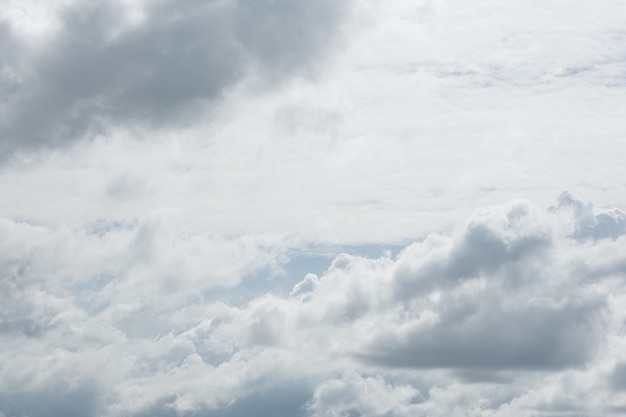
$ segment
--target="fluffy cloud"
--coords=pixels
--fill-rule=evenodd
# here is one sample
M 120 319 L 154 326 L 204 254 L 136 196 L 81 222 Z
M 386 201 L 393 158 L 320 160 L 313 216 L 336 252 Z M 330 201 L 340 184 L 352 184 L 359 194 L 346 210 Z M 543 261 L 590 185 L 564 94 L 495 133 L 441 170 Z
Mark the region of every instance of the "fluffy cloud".
M 385 415 L 404 416 L 415 415 L 416 408 L 413 403 L 419 400 L 420 391 L 409 385 L 399 386 L 386 383 L 382 377 L 367 377 L 354 373 L 349 373 L 340 378 L 327 380 L 317 388 L 310 402 L 307 406 L 311 416 L 322 416 L 339 417 L 347 415 L 356 415 L 366 417 L 371 417 Z
M 254 75 L 259 85 L 278 82 L 293 74 L 313 75 L 335 39 L 347 2 L 265 1 L 236 0 L 223 2 L 167 1 L 154 2 L 90 2 L 78 1 L 60 5 L 52 3 L 48 10 L 49 31 L 35 40 L 21 29 L 20 22 L 11 11 L 19 10 L 20 5 L 11 6 L 0 24 L 0 42 L 4 59 L 0 71 L 0 91 L 5 98 L 2 113 L 0 152 L 5 157 L 16 149 L 51 147 L 73 142 L 85 135 L 93 136 L 111 126 L 180 127 L 206 113 L 212 102 L 219 101 L 228 89 L 244 78 Z
M 464 409 L 476 415 L 528 416 L 534 413 L 569 415 L 617 411 L 623 386 L 623 337 L 619 330 L 626 313 L 619 302 L 624 286 L 624 234 L 617 230 L 604 237 L 582 237 L 576 232 L 586 215 L 600 216 L 606 211 L 543 210 L 522 200 L 478 211 L 457 235 L 432 235 L 392 256 L 373 258 L 339 254 L 322 276 L 308 275 L 287 295 L 262 294 L 238 307 L 169 287 L 166 265 L 192 250 L 177 251 L 178 238 L 155 229 L 143 220 L 132 226 L 98 226 L 99 234 L 64 233 L 4 221 L 4 248 L 25 248 L 4 254 L 2 327 L 2 393 L 0 410 L 7 415 L 42 415 L 45 409 L 69 415 L 151 415 L 228 416 L 289 414 L 305 416 L 330 415 L 462 415 Z M 159 239 L 172 248 L 169 260 L 157 261 L 153 270 L 139 268 Z M 595 392 L 587 404 L 556 392 Z M 251 253 L 248 264 L 263 267 L 263 250 Z M 121 257 L 116 275 L 111 273 L 108 250 Z M 64 256 L 65 244 L 75 249 L 91 246 L 76 257 Z M 216 285 L 211 279 L 189 278 L 192 287 Z M 219 247 L 202 240 L 198 247 L 214 253 Z M 116 234 L 117 252 L 105 243 L 109 234 Z M 568 201 L 591 208 L 568 194 Z M 180 269 L 182 275 L 193 275 L 191 270 Z M 33 244 L 14 244 L 21 238 Z M 239 251 L 228 262 L 242 257 Z M 219 270 L 219 263 L 205 267 Z M 243 265 L 235 275 L 245 274 Z M 618 218 L 624 212 L 611 210 Z
M 564 192 L 559 196 L 557 205 L 551 208 L 555 212 L 568 212 L 575 220 L 575 229 L 571 235 L 577 239 L 594 238 L 592 239 L 612 238 L 614 239 L 626 233 L 626 214 L 622 209 L 603 210 L 596 212 L 591 202 L 585 203 L 577 199 L 568 192 Z
M 594 351 L 601 325 L 604 298 L 596 296 L 590 285 L 581 285 L 585 277 L 577 276 L 567 266 L 571 259 L 563 259 L 547 220 L 525 203 L 521 202 L 493 211 L 485 211 L 472 218 L 461 235 L 451 241 L 441 240 L 434 245 L 429 240 L 405 251 L 399 258 L 391 280 L 396 285 L 395 297 L 418 312 L 413 319 L 405 322 L 394 331 L 385 328 L 373 343 L 370 359 L 374 362 L 397 366 L 502 369 L 558 368 L 583 365 Z
M 350 2 L 117 0 L 106 4 L 59 0 L 5 0 L 0 15 L 0 160 L 0 416 L 301 416 L 332 415 L 552 417 L 624 415 L 626 224 L 623 175 L 624 89 L 624 2 L 608 0 L 601 7 L 583 2 L 480 2 L 408 0 Z M 595 205 L 565 193 L 553 200 L 563 188 L 593 200 Z

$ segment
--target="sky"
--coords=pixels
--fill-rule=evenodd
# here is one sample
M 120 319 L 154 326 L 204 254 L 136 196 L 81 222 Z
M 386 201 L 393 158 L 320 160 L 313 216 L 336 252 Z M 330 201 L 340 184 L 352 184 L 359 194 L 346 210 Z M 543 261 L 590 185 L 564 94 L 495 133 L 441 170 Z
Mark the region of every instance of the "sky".
M 0 417 L 598 417 L 626 415 L 626 35 L 626 5 L 623 1 L 445 0 L 1 0 L 0 13 Z

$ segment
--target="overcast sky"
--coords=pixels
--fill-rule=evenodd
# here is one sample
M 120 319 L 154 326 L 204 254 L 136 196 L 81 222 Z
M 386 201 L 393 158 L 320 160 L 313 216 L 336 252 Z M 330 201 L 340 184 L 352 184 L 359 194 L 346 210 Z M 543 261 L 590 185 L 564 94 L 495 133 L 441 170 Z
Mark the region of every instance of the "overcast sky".
M 626 78 L 626 5 L 625 1 L 443 0 L 0 0 L 0 417 L 535 417 L 626 416 Z

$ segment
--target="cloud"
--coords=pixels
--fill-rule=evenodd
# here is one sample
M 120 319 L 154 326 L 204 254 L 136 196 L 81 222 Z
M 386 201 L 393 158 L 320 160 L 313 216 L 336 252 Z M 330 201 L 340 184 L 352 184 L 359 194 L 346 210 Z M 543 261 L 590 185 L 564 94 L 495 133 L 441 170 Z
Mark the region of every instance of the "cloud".
M 406 248 L 395 261 L 383 259 L 377 263 L 364 259 L 345 257 L 337 258 L 326 276 L 318 281 L 309 303 L 326 304 L 324 315 L 335 321 L 366 321 L 373 312 L 384 320 L 371 328 L 369 347 L 356 356 L 367 362 L 380 365 L 422 368 L 473 368 L 487 370 L 528 369 L 556 369 L 584 366 L 595 354 L 603 327 L 604 296 L 596 295 L 589 289 L 596 282 L 581 283 L 588 278 L 577 275 L 584 272 L 566 266 L 572 259 L 561 247 L 567 241 L 567 237 L 555 235 L 558 218 L 552 217 L 525 202 L 516 202 L 509 205 L 482 210 L 470 219 L 462 233 L 456 237 L 434 236 Z M 298 291 L 312 280 L 307 278 L 293 290 Z
M 417 411 L 413 405 L 419 399 L 420 391 L 409 385 L 401 385 L 389 384 L 381 377 L 365 377 L 356 373 L 347 373 L 341 377 L 327 380 L 317 388 L 307 407 L 310 412 L 310 416 L 323 416 L 336 417 L 356 415 L 366 417 L 372 417 L 385 415 L 402 416 L 408 416 Z
M 626 404 L 623 387 L 626 256 L 624 181 L 618 173 L 624 159 L 624 1 L 606 0 L 601 8 L 584 2 L 480 2 L 408 0 L 350 2 L 117 0 L 94 4 L 81 0 L 4 0 L 0 18 L 0 302 L 0 416 L 41 415 L 47 409 L 66 415 L 135 416 L 339 415 L 534 417 L 623 415 Z
M 190 417 L 246 417 L 252 415 L 262 417 L 285 416 L 302 417 L 306 415 L 303 407 L 310 395 L 309 389 L 296 383 L 289 385 L 282 385 L 278 384 L 267 389 L 261 388 L 249 395 L 235 399 L 225 406 L 216 408 L 206 407 L 186 411 L 184 415 Z M 133 414 L 133 417 L 175 417 L 181 414 L 176 408 L 176 396 L 169 396 L 158 401 L 146 410 Z
M 190 298 L 201 299 L 208 290 L 218 287 L 233 287 L 245 276 L 261 269 L 278 271 L 279 260 L 283 255 L 275 250 L 282 245 L 276 237 L 264 236 L 243 238 L 234 240 L 205 235 L 182 236 L 169 227 L 167 212 L 147 213 L 135 222 L 125 223 L 98 222 L 77 228 L 50 228 L 0 218 L 0 289 L 3 295 L 3 307 L 0 311 L 0 333 L 40 338 L 80 320 L 103 313 L 114 326 L 119 326 L 126 334 L 147 334 L 158 333 L 163 322 L 168 320 L 169 309 Z
M 549 226 L 541 220 L 540 215 L 536 209 L 525 202 L 518 202 L 497 210 L 485 209 L 471 218 L 462 234 L 451 242 L 447 238 L 430 237 L 423 245 L 407 249 L 406 261 L 399 264 L 396 280 L 398 294 L 410 294 L 435 287 L 455 286 L 464 280 L 478 277 L 482 274 L 495 274 L 501 269 L 514 267 L 527 259 L 539 256 L 550 248 L 552 238 Z M 410 254 L 411 251 L 419 252 L 426 251 L 425 255 L 413 258 Z
M 559 307 L 526 305 L 512 309 L 505 305 L 513 301 L 505 295 L 498 301 L 490 300 L 486 294 L 478 294 L 479 298 L 468 300 L 442 300 L 451 304 L 437 311 L 437 324 L 417 325 L 398 331 L 399 335 L 381 335 L 371 345 L 369 353 L 361 356 L 364 360 L 381 365 L 420 368 L 451 368 L 493 370 L 517 369 L 522 370 L 545 369 L 560 369 L 572 366 L 584 366 L 596 351 L 602 323 L 600 317 L 602 304 L 590 301 L 580 306 L 567 304 Z
M 207 106 L 219 101 L 228 90 L 246 77 L 255 77 L 260 84 L 274 84 L 296 74 L 309 76 L 316 72 L 334 43 L 346 6 L 346 2 L 266 1 L 233 0 L 208 3 L 164 0 L 156 2 L 117 2 L 97 3 L 77 1 L 49 10 L 56 29 L 37 44 L 27 40 L 10 20 L 1 22 L 0 35 L 4 58 L 0 74 L 0 90 L 6 99 L 2 111 L 0 154 L 5 157 L 15 151 L 60 146 L 72 143 L 85 136 L 94 136 L 112 126 L 179 127 L 206 114 Z
M 568 192 L 564 192 L 558 197 L 557 205 L 550 209 L 556 212 L 563 211 L 568 212 L 573 218 L 575 222 L 575 229 L 572 234 L 573 237 L 580 239 L 590 238 L 595 239 L 611 238 L 615 239 L 626 233 L 626 212 L 618 208 L 610 210 L 603 210 L 596 212 L 591 202 L 586 203 L 578 199 Z
M 560 258 L 559 242 L 563 237 L 552 237 L 557 230 L 549 225 L 557 220 L 543 217 L 537 209 L 524 202 L 518 202 L 510 205 L 481 211 L 470 220 L 460 236 L 450 241 L 444 238 L 430 239 L 408 248 L 400 255 L 391 279 L 395 286 L 395 298 L 420 312 L 415 314 L 412 321 L 376 331 L 369 353 L 360 356 L 366 360 L 383 365 L 423 368 L 439 367 L 489 369 L 545 369 L 583 366 L 594 354 L 602 328 L 603 299 L 594 295 L 566 265 L 571 260 Z M 622 233 L 620 224 L 612 224 L 611 232 L 617 235 Z
M 389 253 L 376 259 L 340 253 L 321 275 L 306 274 L 289 295 L 263 290 L 243 305 L 235 306 L 210 297 L 210 287 L 220 282 L 202 278 L 228 264 L 236 277 L 250 268 L 263 268 L 272 258 L 277 265 L 287 260 L 276 247 L 286 242 L 267 238 L 246 242 L 183 237 L 168 230 L 164 213 L 151 213 L 131 224 L 99 223 L 77 230 L 60 230 L 3 220 L 3 305 L 0 330 L 2 369 L 0 411 L 8 415 L 27 413 L 37 416 L 41 407 L 57 407 L 51 398 L 71 398 L 79 385 L 89 388 L 91 393 L 66 412 L 87 415 L 229 416 L 286 414 L 299 416 L 336 415 L 456 415 L 468 407 L 476 413 L 497 416 L 528 416 L 531 410 L 548 413 L 586 412 L 580 392 L 594 392 L 598 400 L 586 399 L 590 407 L 604 401 L 603 411 L 620 405 L 614 396 L 621 391 L 620 324 L 626 315 L 613 295 L 624 292 L 624 236 L 593 239 L 576 237 L 578 218 L 520 200 L 479 210 L 458 233 L 433 235 L 407 246 L 394 257 Z M 240 247 L 220 262 L 201 262 L 203 274 L 196 276 L 189 255 L 228 251 Z M 170 283 L 172 270 L 180 273 L 176 286 Z M 559 395 L 569 383 L 571 396 Z M 592 209 L 594 217 L 605 211 Z
M 626 390 L 626 363 L 619 363 L 614 366 L 609 378 L 609 381 L 611 388 L 617 391 L 622 391 Z
M 84 384 L 83 386 L 70 389 L 65 389 L 62 387 L 51 387 L 42 391 L 36 391 L 11 395 L 0 395 L 0 402 L 2 409 L 0 416 L 4 412 L 6 416 L 27 415 L 31 417 L 93 417 L 99 414 L 100 406 L 97 388 L 90 384 Z

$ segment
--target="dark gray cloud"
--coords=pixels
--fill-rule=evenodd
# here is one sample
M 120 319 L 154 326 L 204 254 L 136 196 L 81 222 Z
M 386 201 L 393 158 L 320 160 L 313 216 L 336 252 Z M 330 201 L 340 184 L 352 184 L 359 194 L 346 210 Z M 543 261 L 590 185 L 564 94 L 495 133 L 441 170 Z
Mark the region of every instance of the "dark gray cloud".
M 16 150 L 63 145 L 100 131 L 110 124 L 118 125 L 178 126 L 197 114 L 204 104 L 218 100 L 227 89 L 243 77 L 252 73 L 265 83 L 274 83 L 296 73 L 313 74 L 336 36 L 346 5 L 343 1 L 234 0 L 214 2 L 160 0 L 146 3 L 143 20 L 133 26 L 125 23 L 126 6 L 113 2 L 74 2 L 60 13 L 60 29 L 36 51 L 18 38 L 6 24 L 0 27 L 0 49 L 4 58 L 0 70 L 0 88 L 4 103 L 0 128 L 0 154 L 6 157 Z

